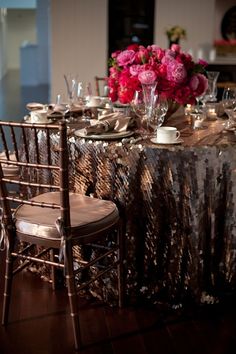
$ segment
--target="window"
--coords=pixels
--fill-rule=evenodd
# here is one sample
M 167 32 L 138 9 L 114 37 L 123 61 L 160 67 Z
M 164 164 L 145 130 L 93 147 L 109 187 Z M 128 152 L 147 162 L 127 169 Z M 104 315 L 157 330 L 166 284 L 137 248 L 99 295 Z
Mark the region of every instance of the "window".
M 154 12 L 154 6 L 155 0 L 109 0 L 109 55 L 116 50 L 120 49 L 124 49 L 128 44 L 135 43 L 140 44 L 146 46 L 153 43 Z

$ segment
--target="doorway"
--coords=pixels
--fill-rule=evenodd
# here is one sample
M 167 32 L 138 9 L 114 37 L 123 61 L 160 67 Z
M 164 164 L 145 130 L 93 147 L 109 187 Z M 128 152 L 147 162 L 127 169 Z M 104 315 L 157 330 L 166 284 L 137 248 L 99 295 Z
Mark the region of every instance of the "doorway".
M 137 44 L 146 46 L 153 43 L 154 16 L 154 12 L 155 0 L 109 0 L 109 47 L 109 58 L 111 53 L 119 49 L 122 50 L 130 44 L 137 43 Z

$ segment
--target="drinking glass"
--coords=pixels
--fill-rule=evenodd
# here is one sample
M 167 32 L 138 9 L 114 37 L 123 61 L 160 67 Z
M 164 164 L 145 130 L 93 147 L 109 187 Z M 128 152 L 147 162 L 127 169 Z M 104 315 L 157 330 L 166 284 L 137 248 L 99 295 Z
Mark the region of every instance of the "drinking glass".
M 76 99 L 76 93 L 78 89 L 78 79 L 77 75 L 68 74 L 64 74 L 64 78 L 66 85 L 67 95 L 69 103 L 69 105 L 71 105 L 72 106 Z
M 68 122 L 70 120 L 67 117 L 67 115 L 70 111 L 70 105 L 63 99 L 63 95 L 61 94 L 57 94 L 56 98 L 56 102 L 55 107 L 57 109 L 61 112 L 63 119 L 64 120 Z
M 225 125 L 226 128 L 230 128 L 231 126 L 235 124 L 234 117 L 236 110 L 236 88 L 234 87 L 225 87 L 222 96 L 222 105 L 226 114 L 227 114 L 228 118 L 228 120 Z
M 204 97 L 205 95 L 205 101 L 212 102 L 218 101 L 217 100 L 217 81 L 219 76 L 219 72 L 217 71 L 207 71 L 208 85 L 208 87 L 206 91 Z
M 153 106 L 152 113 L 150 117 L 150 128 L 153 132 L 154 134 L 156 133 L 156 129 L 162 125 L 164 121 L 165 116 L 168 110 L 168 101 L 165 97 L 159 96 L 155 94 L 154 97 L 153 102 Z
M 145 104 L 144 98 L 142 90 L 138 90 L 134 92 L 134 94 L 133 98 L 131 102 L 131 108 L 135 114 L 138 118 L 138 128 L 142 134 L 144 130 L 145 130 L 147 121 L 147 117 L 146 116 L 147 112 L 147 108 Z
M 82 83 L 83 82 L 79 82 L 77 87 L 76 98 L 78 104 L 80 105 L 82 112 L 81 120 L 87 122 L 88 122 L 90 118 L 86 113 L 86 109 L 89 101 L 90 101 L 91 95 L 90 87 L 87 83 L 84 87 Z

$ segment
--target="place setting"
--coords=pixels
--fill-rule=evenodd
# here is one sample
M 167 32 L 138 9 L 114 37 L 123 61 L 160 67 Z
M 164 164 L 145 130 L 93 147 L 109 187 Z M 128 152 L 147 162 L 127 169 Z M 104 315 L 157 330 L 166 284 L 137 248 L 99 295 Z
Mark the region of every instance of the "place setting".
M 162 145 L 173 145 L 180 144 L 184 142 L 184 140 L 180 138 L 180 131 L 177 130 L 177 128 L 168 126 L 160 126 L 162 127 L 157 127 L 156 131 L 156 135 L 154 137 L 150 138 L 150 141 L 155 144 Z
M 88 126 L 77 130 L 73 133 L 78 136 L 86 139 L 103 140 L 113 140 L 128 137 L 133 135 L 136 124 L 134 117 L 130 116 L 126 116 L 119 112 L 113 112 L 109 113 L 104 113 L 98 116 L 97 119 L 91 119 Z

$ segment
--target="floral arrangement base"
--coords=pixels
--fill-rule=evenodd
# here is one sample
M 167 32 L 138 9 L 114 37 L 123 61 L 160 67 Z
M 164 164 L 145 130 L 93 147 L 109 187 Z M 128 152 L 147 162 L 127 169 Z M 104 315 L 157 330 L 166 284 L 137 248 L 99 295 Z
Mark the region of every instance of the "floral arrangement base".
M 180 104 L 174 101 L 170 100 L 168 100 L 168 110 L 165 116 L 165 121 L 167 120 L 179 109 L 180 105 Z

